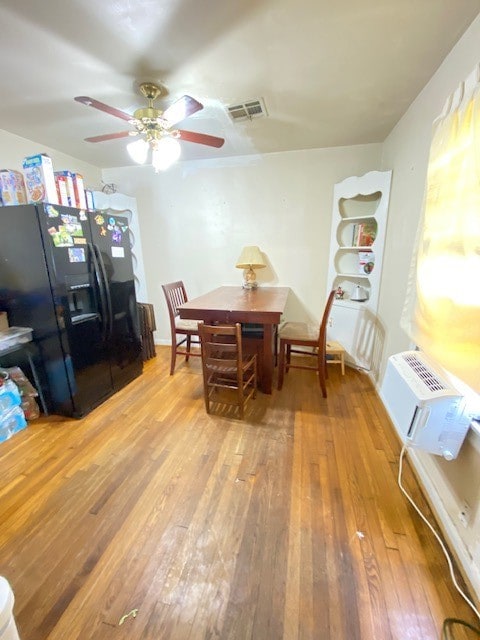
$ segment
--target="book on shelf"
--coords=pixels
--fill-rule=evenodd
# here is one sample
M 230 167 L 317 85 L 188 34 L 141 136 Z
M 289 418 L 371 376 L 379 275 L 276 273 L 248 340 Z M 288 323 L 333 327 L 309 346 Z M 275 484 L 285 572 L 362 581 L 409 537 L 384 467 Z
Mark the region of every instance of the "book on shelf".
M 376 238 L 377 226 L 375 221 L 365 221 L 367 222 L 357 223 L 353 224 L 352 242 L 352 246 L 357 247 L 364 247 L 371 246 Z

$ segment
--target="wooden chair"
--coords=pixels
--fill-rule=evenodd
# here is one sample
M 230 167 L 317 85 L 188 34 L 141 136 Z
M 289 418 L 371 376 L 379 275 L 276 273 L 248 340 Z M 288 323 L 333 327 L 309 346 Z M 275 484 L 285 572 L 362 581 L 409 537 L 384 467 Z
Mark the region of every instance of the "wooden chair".
M 240 322 L 234 325 L 212 325 L 200 324 L 199 331 L 201 346 L 205 405 L 207 413 L 210 413 L 210 402 L 216 402 L 239 407 L 240 419 L 244 417 L 245 406 L 248 400 L 256 395 L 257 381 L 257 354 L 245 355 L 242 348 L 242 331 Z
M 176 355 L 184 355 L 187 363 L 190 356 L 201 356 L 200 350 L 196 351 L 192 351 L 191 346 L 200 344 L 198 330 L 199 322 L 195 320 L 185 320 L 180 318 L 178 308 L 182 304 L 188 300 L 185 287 L 182 281 L 178 281 L 162 285 L 166 300 L 169 314 L 171 333 L 171 357 L 170 376 L 174 373 L 176 361 Z M 182 340 L 178 341 L 178 336 L 183 336 Z M 186 343 L 185 348 L 179 348 Z
M 279 330 L 279 339 L 280 343 L 279 350 L 278 390 L 282 389 L 285 374 L 290 368 L 307 369 L 318 371 L 319 382 L 323 397 L 327 398 L 326 381 L 327 374 L 326 367 L 326 341 L 327 323 L 335 293 L 334 289 L 329 295 L 325 307 L 320 327 L 315 327 L 299 322 L 286 322 Z M 301 354 L 305 356 L 312 356 L 316 358 L 316 365 L 291 364 L 291 353 Z M 316 351 L 307 351 L 293 348 L 295 347 L 309 347 L 316 348 Z

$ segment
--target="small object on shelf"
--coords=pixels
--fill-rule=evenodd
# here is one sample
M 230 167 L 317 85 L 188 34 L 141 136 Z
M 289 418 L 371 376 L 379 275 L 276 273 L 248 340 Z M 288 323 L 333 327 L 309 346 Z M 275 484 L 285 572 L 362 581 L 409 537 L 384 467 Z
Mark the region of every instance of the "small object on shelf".
M 360 302 L 366 301 L 368 299 L 368 295 L 366 289 L 360 285 L 356 285 L 353 290 L 351 297 L 351 300 L 355 301 Z
M 376 238 L 377 232 L 377 224 L 375 220 L 367 220 L 360 223 L 355 223 L 352 228 L 352 247 L 367 247 L 372 246 Z
M 365 274 L 369 274 L 373 271 L 374 265 L 374 256 L 373 252 L 369 251 L 361 251 L 358 253 L 359 265 L 359 273 L 363 275 Z
M 340 286 L 336 289 L 335 294 L 335 299 L 340 300 L 344 299 L 345 292 Z

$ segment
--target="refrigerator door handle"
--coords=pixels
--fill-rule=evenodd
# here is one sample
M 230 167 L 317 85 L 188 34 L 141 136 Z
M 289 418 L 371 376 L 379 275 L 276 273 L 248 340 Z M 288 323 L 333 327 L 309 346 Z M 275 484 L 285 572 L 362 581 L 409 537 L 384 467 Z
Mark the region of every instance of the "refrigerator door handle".
M 97 245 L 93 244 L 94 249 L 96 253 L 98 263 L 100 268 L 100 272 L 102 275 L 104 289 L 104 293 L 106 298 L 107 313 L 108 321 L 108 337 L 111 338 L 113 331 L 113 319 L 112 304 L 110 290 L 108 282 L 107 274 L 104 262 L 99 248 Z
M 96 246 L 92 244 L 89 245 L 91 252 L 95 278 L 99 292 L 101 311 L 102 337 L 103 343 L 106 340 L 108 331 L 108 310 L 104 284 L 100 268 L 97 257 Z

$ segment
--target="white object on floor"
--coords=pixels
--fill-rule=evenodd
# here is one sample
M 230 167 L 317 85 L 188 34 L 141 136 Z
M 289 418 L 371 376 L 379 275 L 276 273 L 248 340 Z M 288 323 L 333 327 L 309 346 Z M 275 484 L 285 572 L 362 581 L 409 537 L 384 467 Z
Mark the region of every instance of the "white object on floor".
M 14 594 L 7 580 L 2 576 L 0 576 L 0 640 L 20 640 L 13 615 Z

